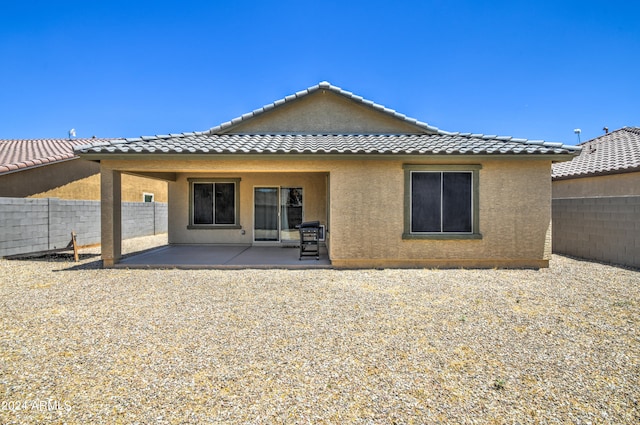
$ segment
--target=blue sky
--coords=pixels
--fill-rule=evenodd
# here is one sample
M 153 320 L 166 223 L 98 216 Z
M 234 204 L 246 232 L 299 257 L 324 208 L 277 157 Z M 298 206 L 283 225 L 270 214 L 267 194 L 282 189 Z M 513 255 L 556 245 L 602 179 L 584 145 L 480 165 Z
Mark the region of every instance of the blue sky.
M 517 1 L 428 1 L 222 1 L 58 1 L 2 0 L 0 18 L 0 138 L 64 138 L 72 127 L 79 137 L 127 137 L 205 130 L 324 80 L 444 130 L 504 135 L 576 144 L 575 128 L 582 128 L 582 142 L 603 133 L 602 127 L 640 126 L 640 1 Z

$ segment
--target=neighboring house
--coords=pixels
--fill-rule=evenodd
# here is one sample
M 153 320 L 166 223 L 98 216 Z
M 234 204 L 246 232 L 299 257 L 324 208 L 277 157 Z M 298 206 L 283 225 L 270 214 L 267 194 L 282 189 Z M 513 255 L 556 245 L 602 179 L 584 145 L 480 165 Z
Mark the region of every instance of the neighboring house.
M 636 267 L 640 267 L 640 127 L 624 127 L 583 143 L 581 154 L 569 162 L 553 164 L 553 244 L 555 252 L 591 259 Z
M 92 139 L 0 140 L 0 257 L 60 249 L 69 243 L 72 231 L 77 234 L 77 243 L 81 245 L 97 244 L 101 242 L 100 175 L 100 164 L 80 159 L 74 152 L 74 146 L 106 143 L 106 140 Z M 167 185 L 165 181 L 130 175 L 123 175 L 122 181 L 123 215 L 121 219 L 124 238 L 128 238 L 167 232 Z
M 105 139 L 48 139 L 26 140 L 0 140 L 0 197 L 35 198 L 55 198 L 75 200 L 100 200 L 100 165 L 93 162 L 80 159 L 73 151 L 74 146 L 103 143 Z M 167 202 L 167 182 L 127 175 L 123 178 L 123 200 L 131 202 L 155 201 Z
M 547 267 L 551 253 L 551 163 L 572 159 L 579 148 L 553 143 L 487 135 L 445 132 L 324 82 L 203 132 L 174 134 L 118 140 L 75 148 L 82 158 L 100 162 L 102 177 L 102 254 L 105 267 L 118 263 L 121 253 L 121 173 L 133 172 L 169 181 L 169 244 L 211 244 L 276 245 L 297 239 L 296 224 L 317 219 L 325 228 L 326 247 L 334 267 Z
M 624 127 L 580 144 L 582 150 L 579 156 L 575 157 L 572 161 L 554 164 L 553 169 L 553 198 L 604 196 L 640 196 L 640 127 Z

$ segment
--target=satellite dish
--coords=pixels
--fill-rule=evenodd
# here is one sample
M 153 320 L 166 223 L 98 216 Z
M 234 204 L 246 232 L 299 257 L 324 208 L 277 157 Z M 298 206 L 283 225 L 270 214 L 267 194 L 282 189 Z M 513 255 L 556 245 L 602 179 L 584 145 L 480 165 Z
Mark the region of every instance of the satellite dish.
M 578 140 L 578 144 L 582 143 L 581 142 L 580 133 L 581 135 L 581 130 L 580 128 L 576 128 L 575 130 L 574 128 L 574 133 L 577 134 Z
M 68 135 L 69 133 L 69 138 L 76 137 L 76 132 L 75 128 L 73 128 L 69 130 Z

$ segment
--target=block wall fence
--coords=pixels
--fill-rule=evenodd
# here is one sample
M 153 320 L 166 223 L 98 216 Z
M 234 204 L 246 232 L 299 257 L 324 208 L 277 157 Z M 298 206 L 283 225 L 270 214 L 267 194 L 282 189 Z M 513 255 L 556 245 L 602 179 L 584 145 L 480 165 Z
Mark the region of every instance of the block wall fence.
M 35 252 L 65 247 L 70 242 L 72 230 L 76 232 L 78 245 L 100 244 L 100 201 L 65 200 L 56 198 L 14 198 L 0 197 L 0 258 L 5 256 Z M 122 239 L 163 233 L 167 233 L 167 203 L 154 203 L 122 202 Z
M 622 196 L 618 197 L 601 197 L 567 198 L 553 199 L 552 207 L 553 221 L 553 251 L 560 254 L 564 254 L 582 258 L 640 268 L 640 196 Z

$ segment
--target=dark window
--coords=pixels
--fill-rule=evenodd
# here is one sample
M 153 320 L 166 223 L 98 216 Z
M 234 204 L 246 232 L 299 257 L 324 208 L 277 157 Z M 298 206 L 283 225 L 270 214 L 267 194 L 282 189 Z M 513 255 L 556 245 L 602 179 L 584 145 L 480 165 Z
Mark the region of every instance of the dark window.
M 213 183 L 194 183 L 193 188 L 194 210 L 194 224 L 213 224 Z
M 417 172 L 413 171 L 411 175 L 411 233 L 471 233 L 473 220 L 472 213 L 472 172 Z
M 231 182 L 218 182 L 214 183 L 193 183 L 193 223 L 196 224 L 222 225 L 235 224 L 236 217 L 235 212 L 236 208 L 235 203 L 235 183 Z
M 412 210 L 412 219 L 411 232 L 441 232 L 441 181 L 442 177 L 441 173 L 428 173 L 412 173 L 412 200 L 411 204 Z
M 235 183 L 215 183 L 215 224 L 235 224 Z

